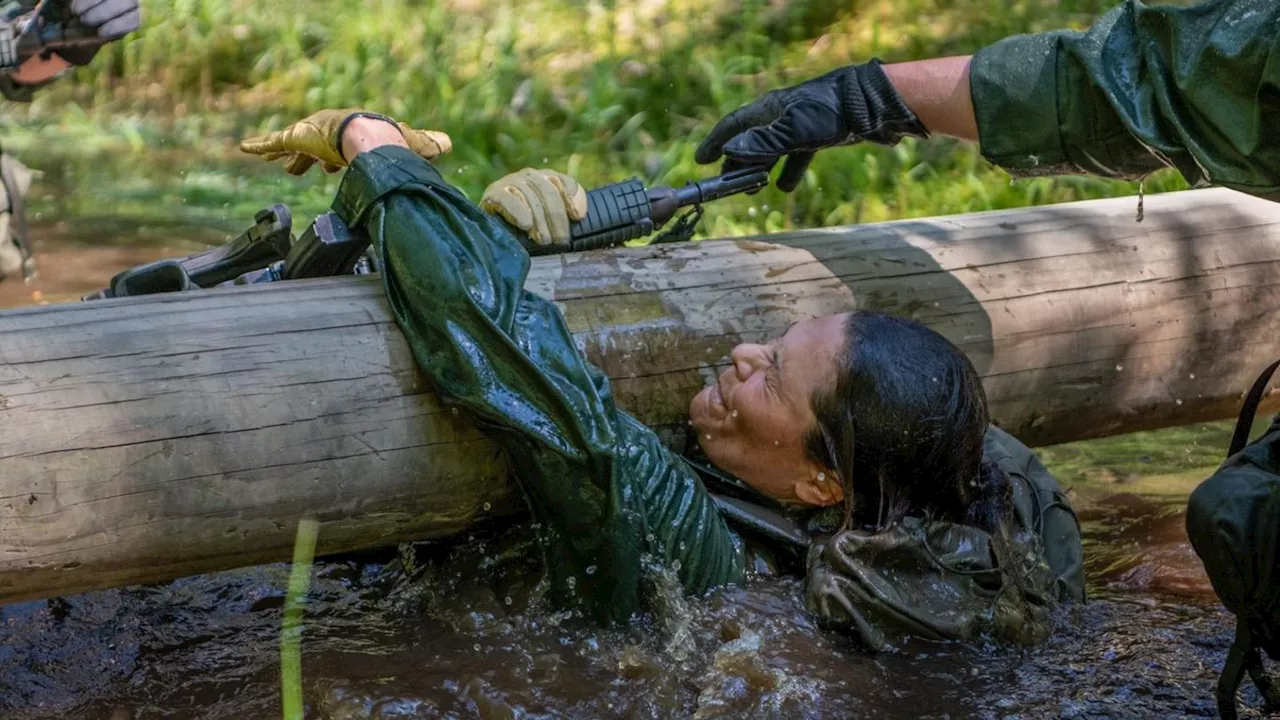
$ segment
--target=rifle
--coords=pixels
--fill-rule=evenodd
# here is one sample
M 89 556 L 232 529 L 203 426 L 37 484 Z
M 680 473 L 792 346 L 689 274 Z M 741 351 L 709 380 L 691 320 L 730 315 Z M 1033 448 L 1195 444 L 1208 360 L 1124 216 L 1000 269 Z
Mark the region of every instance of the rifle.
M 218 247 L 178 259 L 166 259 L 129 268 L 114 276 L 109 287 L 82 297 L 84 301 L 167 292 L 176 292 L 217 287 L 378 272 L 378 259 L 368 236 L 361 229 L 349 227 L 332 211 L 316 217 L 296 241 L 292 235 L 292 215 L 286 205 L 276 204 L 255 213 L 255 224 L 230 242 Z M 585 219 L 571 224 L 571 239 L 567 244 L 539 246 L 526 241 L 522 233 L 516 233 L 532 256 L 611 248 L 656 232 L 682 208 L 692 206 L 692 210 L 678 220 L 674 227 L 651 242 L 662 243 L 688 240 L 702 212 L 702 203 L 736 194 L 754 192 L 768 185 L 768 171 L 760 168 L 743 168 L 679 187 L 661 186 L 646 188 L 637 177 L 588 191 L 588 213 Z

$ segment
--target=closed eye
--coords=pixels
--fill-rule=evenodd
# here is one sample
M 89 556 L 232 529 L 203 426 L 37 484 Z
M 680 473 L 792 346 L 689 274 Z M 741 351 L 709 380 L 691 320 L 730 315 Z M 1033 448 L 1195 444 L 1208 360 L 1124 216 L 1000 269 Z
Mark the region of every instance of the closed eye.
M 772 361 L 766 373 L 766 385 L 769 390 L 776 393 L 779 383 L 780 363 L 781 361 L 780 352 L 775 348 L 772 355 Z

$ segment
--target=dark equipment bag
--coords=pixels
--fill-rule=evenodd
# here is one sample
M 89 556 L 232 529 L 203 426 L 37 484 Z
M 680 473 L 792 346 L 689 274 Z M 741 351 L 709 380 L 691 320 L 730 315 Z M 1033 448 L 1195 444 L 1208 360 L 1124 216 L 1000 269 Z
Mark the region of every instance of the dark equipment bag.
M 1219 599 L 1237 618 L 1235 638 L 1218 681 L 1216 697 L 1220 716 L 1226 720 L 1237 718 L 1236 695 L 1246 670 L 1266 701 L 1269 712 L 1280 708 L 1280 689 L 1273 685 L 1263 667 L 1260 651 L 1265 651 L 1270 660 L 1280 660 L 1280 471 L 1280 413 L 1263 434 L 1251 443 L 1248 439 L 1258 405 L 1274 372 L 1280 367 L 1280 360 L 1267 368 L 1251 388 L 1239 416 L 1226 461 L 1190 495 L 1186 516 L 1186 527 L 1192 547 L 1201 560 Z

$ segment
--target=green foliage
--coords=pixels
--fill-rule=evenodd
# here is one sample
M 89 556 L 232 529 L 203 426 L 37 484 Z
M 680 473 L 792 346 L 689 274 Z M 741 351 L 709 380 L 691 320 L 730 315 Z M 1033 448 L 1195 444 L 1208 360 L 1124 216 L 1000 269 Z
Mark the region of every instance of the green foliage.
M 47 154 L 67 157 L 64 167 L 151 178 L 101 186 L 104 194 L 57 210 L 75 214 L 142 213 L 144 202 L 176 197 L 235 227 L 243 224 L 257 207 L 282 200 L 264 179 L 268 170 L 239 161 L 233 144 L 240 136 L 279 128 L 322 107 L 363 106 L 451 134 L 456 149 L 439 163 L 472 198 L 501 174 L 533 164 L 573 172 L 588 188 L 637 175 L 649 182 L 681 183 L 715 172 L 691 159 L 697 142 L 719 116 L 770 88 L 796 82 L 840 65 L 877 56 L 889 62 L 972 51 L 1009 34 L 1089 23 L 1111 0 L 705 0 L 373 0 L 363 3 L 310 0 L 288 3 L 259 0 L 143 0 L 144 26 L 138 34 L 104 49 L 93 64 L 43 91 L 32 106 L 15 108 L 14 125 L 3 129 L 41 150 L 24 158 L 37 167 Z M 701 235 L 725 235 L 1005 208 L 1134 193 L 1136 184 L 1085 178 L 1056 178 L 1011 182 L 1007 174 L 987 164 L 972 146 L 942 138 L 890 147 L 854 147 L 820 153 L 797 193 L 787 196 L 773 189 L 708 207 Z M 185 151 L 188 167 L 231 176 L 205 196 L 135 166 L 136 159 L 154 157 L 156 148 Z M 336 186 L 327 178 L 287 179 L 286 195 L 316 200 Z M 1186 187 L 1180 176 L 1165 171 L 1146 183 L 1149 193 Z
M 1068 484 L 1101 480 L 1112 482 L 1186 474 L 1195 483 L 1207 478 L 1224 459 L 1235 427 L 1235 420 L 1208 423 L 1199 423 L 1153 431 L 1143 431 L 1100 439 L 1064 444 L 1036 449 L 1042 460 L 1061 481 Z M 1257 438 L 1272 422 L 1272 414 L 1260 412 L 1252 427 L 1250 437 Z

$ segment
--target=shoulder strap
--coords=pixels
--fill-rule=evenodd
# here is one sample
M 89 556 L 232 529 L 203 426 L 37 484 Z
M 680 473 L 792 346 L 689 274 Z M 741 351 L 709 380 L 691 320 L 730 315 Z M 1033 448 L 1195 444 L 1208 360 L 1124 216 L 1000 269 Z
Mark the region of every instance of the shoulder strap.
M 1248 442 L 1250 432 L 1256 413 L 1257 408 L 1272 376 L 1280 366 L 1279 359 L 1264 370 L 1257 379 L 1247 395 L 1240 412 L 1227 455 L 1229 457 L 1233 456 L 1242 450 Z
M 741 528 L 761 534 L 771 539 L 801 550 L 807 550 L 811 540 L 810 534 L 799 523 L 783 514 L 779 505 L 739 481 L 716 468 L 688 457 L 684 457 L 685 462 L 697 472 L 707 487 L 709 493 L 724 518 Z

